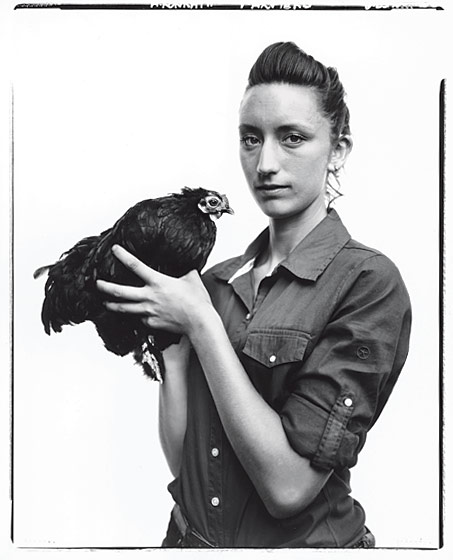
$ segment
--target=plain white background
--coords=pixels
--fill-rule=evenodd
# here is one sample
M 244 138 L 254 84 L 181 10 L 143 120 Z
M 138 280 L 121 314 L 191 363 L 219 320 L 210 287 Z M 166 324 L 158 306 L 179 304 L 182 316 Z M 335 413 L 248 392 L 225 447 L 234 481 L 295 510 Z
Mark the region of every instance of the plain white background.
M 348 94 L 355 145 L 342 180 L 344 196 L 335 206 L 354 237 L 383 251 L 398 264 L 412 298 L 414 318 L 410 355 L 396 388 L 352 473 L 353 495 L 363 504 L 380 546 L 430 548 L 438 545 L 439 456 L 438 253 L 438 94 L 444 66 L 441 45 L 444 19 L 439 11 L 354 12 L 105 12 L 31 10 L 15 12 L 14 21 L 14 312 L 14 520 L 16 544 L 23 546 L 159 546 L 172 504 L 165 487 L 171 479 L 157 440 L 157 384 L 148 381 L 130 360 L 107 353 L 90 325 L 67 328 L 62 334 L 46 337 L 39 318 L 44 282 L 32 280 L 33 269 L 54 259 L 82 237 L 106 229 L 134 202 L 185 186 L 209 186 L 227 194 L 237 215 L 222 218 L 211 264 L 241 251 L 265 224 L 247 191 L 238 160 L 237 111 L 250 66 L 266 44 L 279 40 L 293 40 L 324 63 L 337 67 Z

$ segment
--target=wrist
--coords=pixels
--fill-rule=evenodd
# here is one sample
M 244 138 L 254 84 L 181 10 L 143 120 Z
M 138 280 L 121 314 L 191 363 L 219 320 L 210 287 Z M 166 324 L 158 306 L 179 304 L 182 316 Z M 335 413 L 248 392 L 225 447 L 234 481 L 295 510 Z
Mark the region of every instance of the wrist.
M 187 336 L 182 335 L 181 340 L 176 344 L 172 344 L 163 351 L 163 356 L 166 369 L 166 378 L 173 377 L 181 378 L 181 376 L 186 377 L 187 375 L 190 350 L 190 342 Z
M 220 325 L 223 329 L 223 324 L 217 312 L 210 302 L 207 302 L 194 309 L 190 319 L 188 328 L 186 333 L 195 350 L 201 339 L 202 342 L 206 340 L 206 332 L 213 333 Z

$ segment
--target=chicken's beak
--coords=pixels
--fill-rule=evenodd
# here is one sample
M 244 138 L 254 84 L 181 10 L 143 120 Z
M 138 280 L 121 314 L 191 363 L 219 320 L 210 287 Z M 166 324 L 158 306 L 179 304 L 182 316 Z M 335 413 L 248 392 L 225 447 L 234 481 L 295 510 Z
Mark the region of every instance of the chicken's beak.
M 222 211 L 223 213 L 227 213 L 233 215 L 234 215 L 234 210 L 229 206 L 229 202 L 227 197 L 224 195 L 222 195 L 222 203 L 223 201 L 222 207 Z

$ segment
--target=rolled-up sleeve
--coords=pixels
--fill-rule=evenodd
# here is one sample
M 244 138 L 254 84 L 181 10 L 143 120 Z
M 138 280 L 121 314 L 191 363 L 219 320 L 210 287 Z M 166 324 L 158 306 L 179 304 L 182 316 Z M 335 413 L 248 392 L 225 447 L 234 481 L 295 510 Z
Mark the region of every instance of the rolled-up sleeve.
M 351 270 L 336 292 L 333 312 L 321 334 L 314 340 L 303 361 L 295 367 L 290 395 L 280 410 L 281 420 L 290 444 L 299 454 L 308 458 L 314 466 L 325 469 L 350 467 L 356 464 L 358 454 L 364 445 L 367 433 L 380 414 L 392 390 L 406 359 L 408 349 L 411 319 L 410 300 L 399 272 L 392 262 L 381 254 L 374 254 Z

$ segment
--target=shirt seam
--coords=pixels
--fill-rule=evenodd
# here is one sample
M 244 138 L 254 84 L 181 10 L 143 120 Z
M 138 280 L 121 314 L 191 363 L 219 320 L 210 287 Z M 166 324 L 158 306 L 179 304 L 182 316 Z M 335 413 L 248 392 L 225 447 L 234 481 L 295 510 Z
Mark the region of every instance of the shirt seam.
M 375 253 L 365 258 L 355 265 L 347 274 L 337 289 L 335 293 L 335 299 L 334 308 L 338 304 L 339 298 L 347 282 L 353 273 L 367 262 L 372 259 L 383 256 L 381 253 Z
M 306 338 L 311 339 L 312 335 L 304 330 L 288 327 L 258 327 L 254 328 L 250 328 L 248 331 L 248 337 L 252 334 L 261 334 L 280 335 L 284 335 L 290 338 Z
M 329 496 L 328 488 L 324 485 L 322 490 L 328 507 L 328 514 L 325 520 L 326 525 L 337 548 L 338 546 L 339 548 L 339 542 L 332 527 L 330 523 L 330 517 L 332 513 L 331 502 Z

